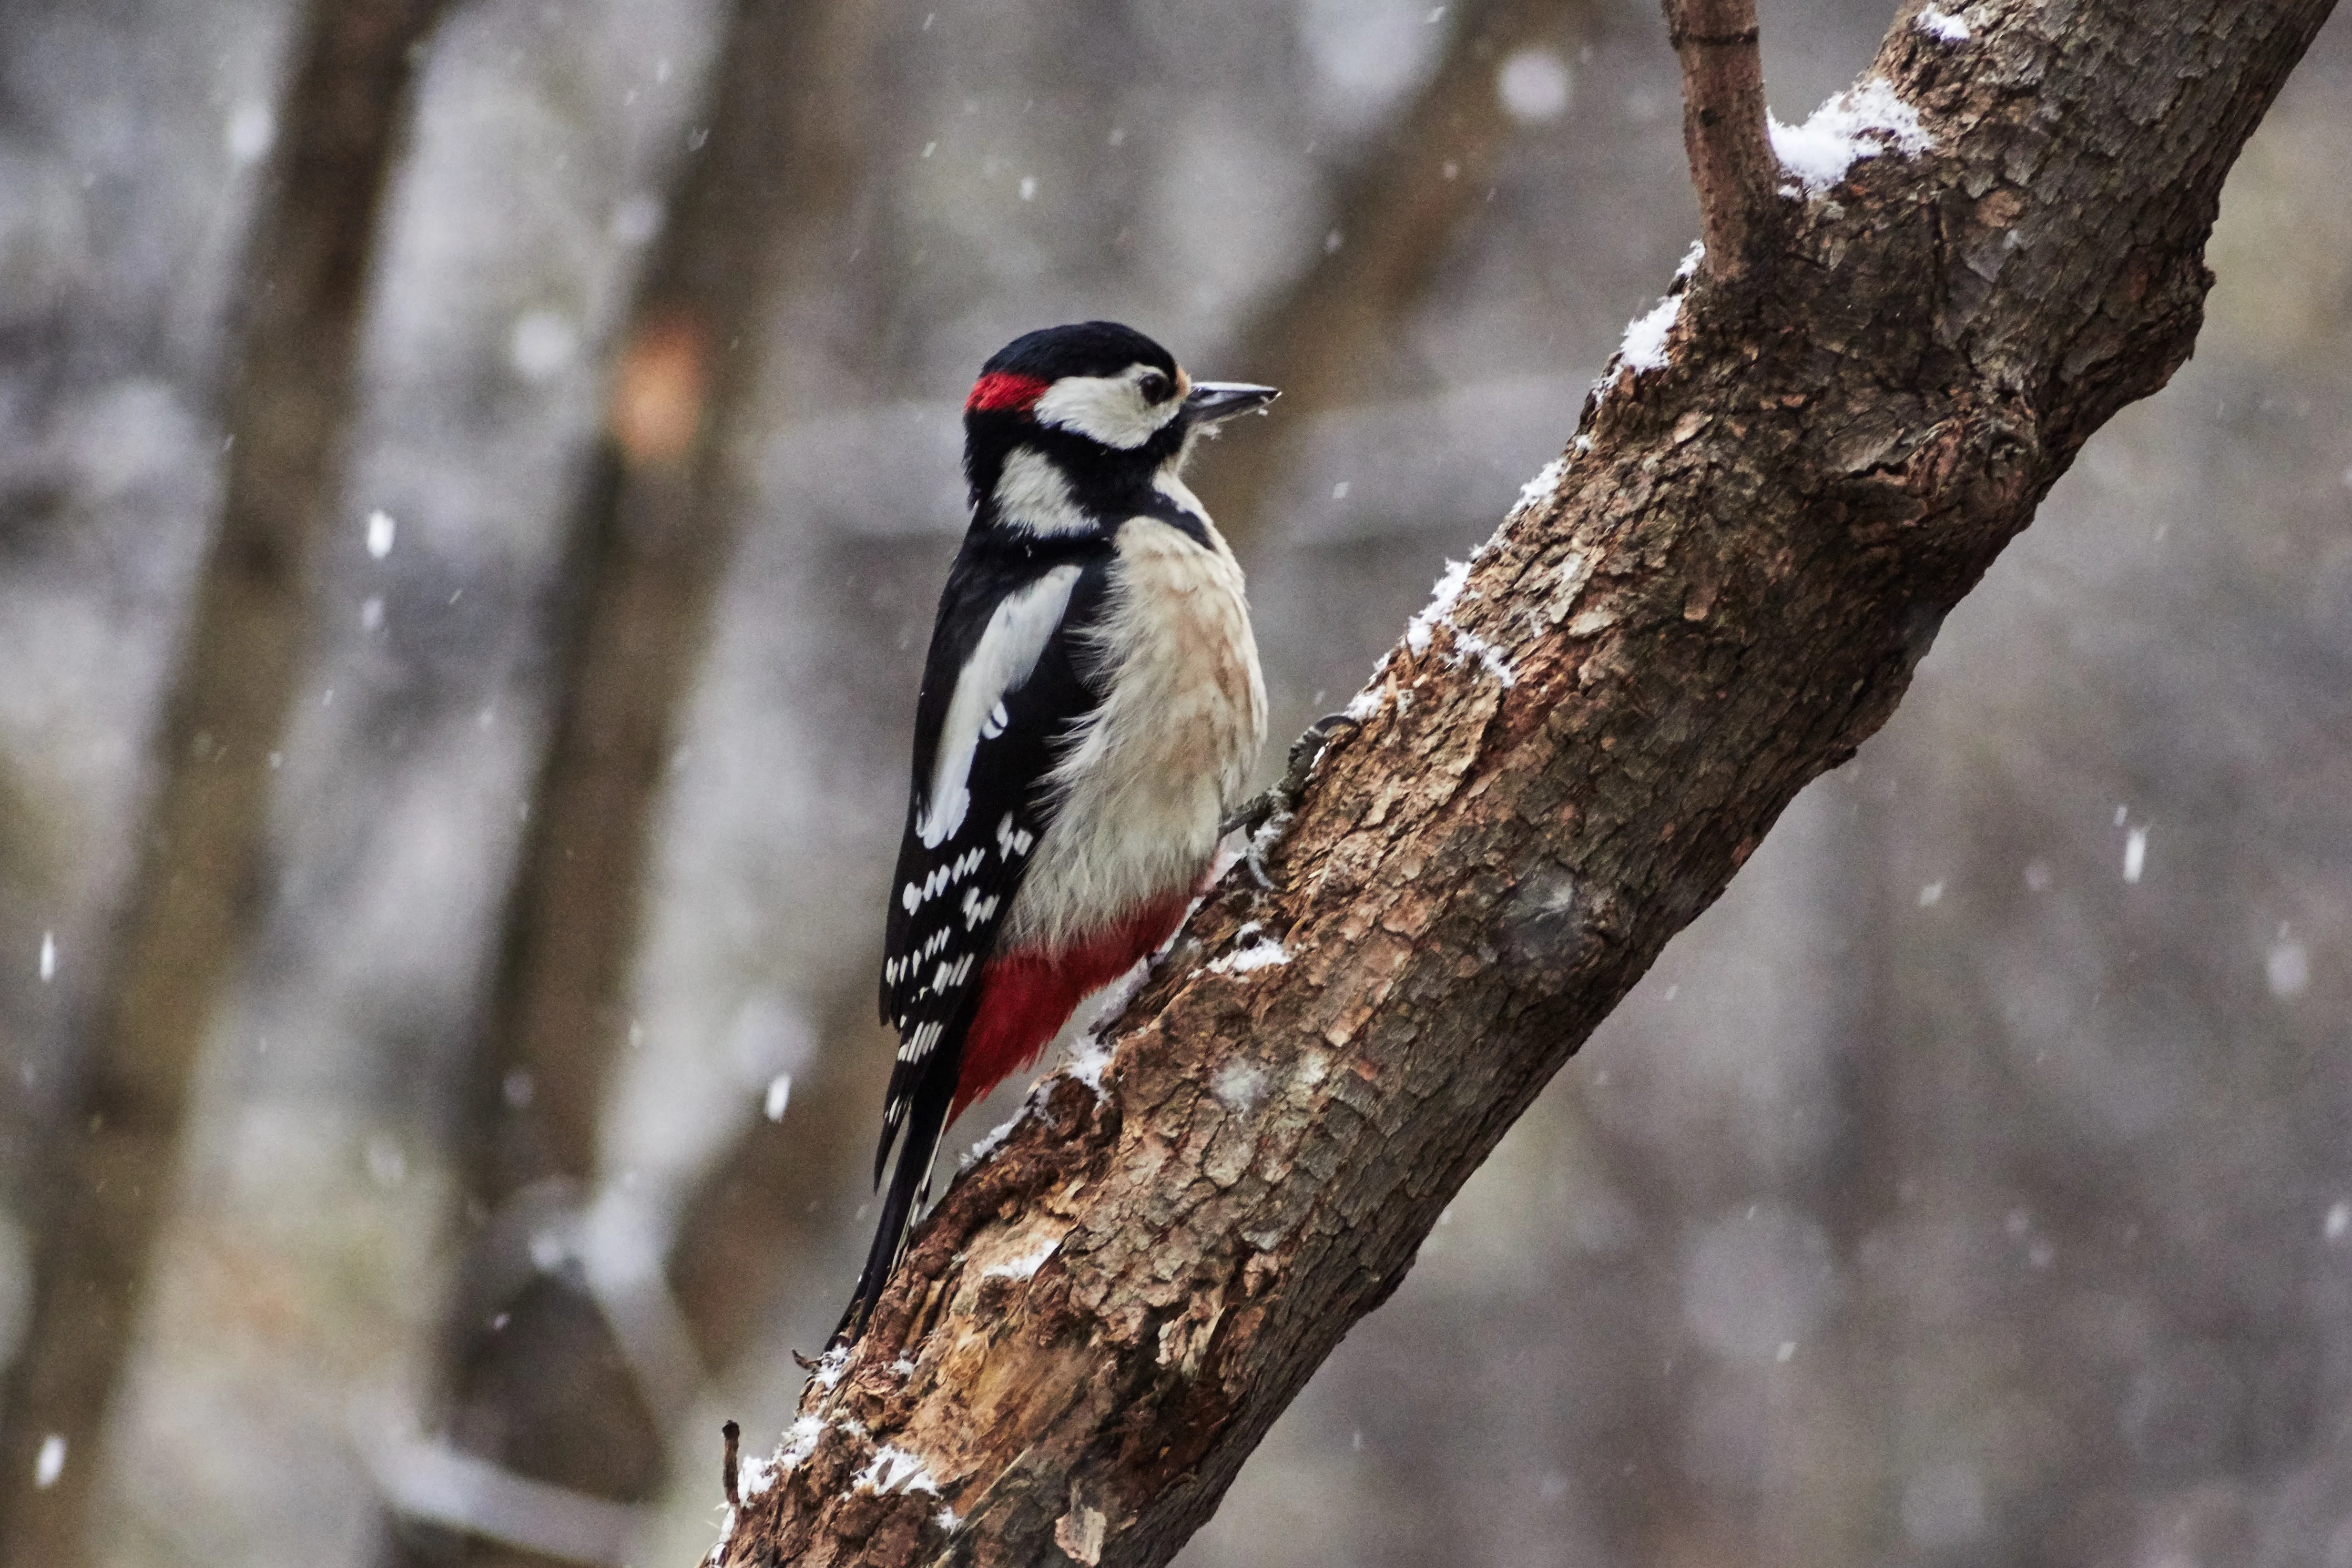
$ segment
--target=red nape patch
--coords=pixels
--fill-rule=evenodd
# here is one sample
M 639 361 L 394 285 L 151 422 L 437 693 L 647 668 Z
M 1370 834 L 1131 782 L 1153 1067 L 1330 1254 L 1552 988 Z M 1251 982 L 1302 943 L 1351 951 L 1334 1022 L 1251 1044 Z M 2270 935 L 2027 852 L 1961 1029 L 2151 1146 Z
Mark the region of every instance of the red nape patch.
M 1046 391 L 1047 384 L 1041 379 L 1005 373 L 992 373 L 980 376 L 967 398 L 966 411 L 1026 410 Z
M 993 958 L 983 971 L 982 996 L 964 1046 L 950 1121 L 1014 1072 L 1029 1065 L 1063 1027 L 1081 1000 L 1121 975 L 1168 940 L 1181 921 L 1192 895 L 1190 888 L 1146 905 L 1124 921 L 1087 940 L 1056 952 L 1030 948 Z

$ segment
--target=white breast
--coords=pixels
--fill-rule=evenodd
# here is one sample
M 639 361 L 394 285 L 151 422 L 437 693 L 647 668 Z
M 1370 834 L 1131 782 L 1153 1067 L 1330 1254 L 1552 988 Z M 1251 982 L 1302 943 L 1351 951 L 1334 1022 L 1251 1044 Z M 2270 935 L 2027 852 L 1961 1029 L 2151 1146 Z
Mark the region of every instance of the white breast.
M 1207 548 L 1163 521 L 1139 517 L 1121 525 L 1099 645 L 1111 677 L 1104 703 L 1090 716 L 1052 777 L 1061 807 L 1042 838 L 1006 921 L 1006 946 L 1060 948 L 1108 924 L 1149 900 L 1192 887 L 1213 854 L 1221 818 L 1239 798 L 1263 742 L 1266 702 L 1239 567 L 1212 525 Z

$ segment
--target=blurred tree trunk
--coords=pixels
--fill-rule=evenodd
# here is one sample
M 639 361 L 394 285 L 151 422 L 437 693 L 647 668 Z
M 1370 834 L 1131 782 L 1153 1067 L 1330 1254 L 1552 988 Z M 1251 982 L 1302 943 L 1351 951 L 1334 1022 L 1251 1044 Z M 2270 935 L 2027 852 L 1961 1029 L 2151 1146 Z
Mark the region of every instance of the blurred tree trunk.
M 1359 401 L 1396 352 L 1398 330 L 1422 300 L 1467 217 L 1494 192 L 1493 176 L 1517 127 L 1497 88 L 1500 68 L 1518 50 L 1539 47 L 1562 54 L 1592 26 L 1593 0 L 1475 0 L 1458 6 L 1444 59 L 1410 106 L 1379 133 L 1342 182 L 1328 242 L 1303 275 L 1259 310 L 1243 332 L 1236 369 L 1283 390 L 1282 418 L 1265 438 L 1234 443 L 1202 468 L 1200 489 L 1222 531 L 1238 546 L 1253 540 L 1266 524 L 1310 416 Z
M 51 1568 L 79 1563 L 102 1426 L 136 1318 L 151 1247 L 173 1186 L 185 1101 L 215 1005 L 244 947 L 257 903 L 251 888 L 269 798 L 269 759 L 294 694 L 310 563 L 331 511 L 379 203 L 394 163 L 417 52 L 440 8 L 437 0 L 321 0 L 301 26 L 273 163 L 259 207 L 235 340 L 242 342 L 224 420 L 229 435 L 223 518 L 201 575 L 182 662 L 163 710 L 154 793 L 141 830 L 141 855 L 51 1169 L 39 1239 L 35 1316 L 9 1382 L 0 1466 L 0 1562 Z
M 1972 8 L 1962 37 L 1898 19 L 1874 68 L 1893 93 L 1859 100 L 1863 156 L 1813 198 L 1775 196 L 1783 172 L 1726 165 L 1766 149 L 1758 95 L 1747 127 L 1721 123 L 1742 74 L 1710 50 L 1755 48 L 1752 6 L 1715 0 L 1678 26 L 1709 237 L 1727 240 L 1689 284 L 1661 353 L 1610 367 L 1568 456 L 1383 667 L 1360 728 L 1334 745 L 1276 861 L 1286 885 L 1267 895 L 1231 878 L 1127 1014 L 1099 1090 L 1066 1078 L 920 1228 L 864 1341 L 812 1381 L 778 1467 L 757 1467 L 722 1557 L 727 1563 L 1163 1563 L 1212 1511 L 1251 1447 L 1351 1323 L 1388 1296 L 1460 1184 L 1675 933 L 1713 900 L 1791 798 L 1885 721 L 1938 627 L 2101 424 L 2166 382 L 2192 349 L 2210 279 L 2201 259 L 2224 174 L 2330 8 L 2327 0 L 2204 0 L 2156 13 L 2118 0 Z
M 741 0 L 721 40 L 707 139 L 689 163 L 625 333 L 604 429 L 572 525 L 553 690 L 554 710 L 457 1142 L 472 1249 L 443 1342 L 448 1429 L 457 1444 L 520 1475 L 602 1499 L 648 1500 L 662 1481 L 664 1429 L 698 1389 L 698 1347 L 673 1335 L 631 1345 L 607 1321 L 576 1266 L 551 1269 L 530 1256 L 541 1223 L 577 1215 L 598 1181 L 599 1125 L 608 1071 L 627 1032 L 627 994 L 662 785 L 704 647 L 712 598 L 751 500 L 746 477 L 771 318 L 804 281 L 848 202 L 857 162 L 848 100 L 865 46 L 863 9 L 843 1 Z M 487 1517 L 477 1534 L 396 1528 L 393 1559 L 415 1563 L 541 1562 Z

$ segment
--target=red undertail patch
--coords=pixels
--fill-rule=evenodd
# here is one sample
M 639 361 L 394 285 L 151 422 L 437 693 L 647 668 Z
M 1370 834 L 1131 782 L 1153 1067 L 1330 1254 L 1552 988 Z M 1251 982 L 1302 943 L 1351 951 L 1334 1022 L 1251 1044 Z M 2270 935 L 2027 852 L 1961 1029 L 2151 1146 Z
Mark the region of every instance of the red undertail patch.
M 982 994 L 973 1023 L 966 1037 L 950 1121 L 1013 1073 L 1029 1065 L 1061 1029 L 1083 999 L 1115 980 L 1168 940 L 1182 918 L 1192 893 L 1189 889 L 1147 904 L 1123 921 L 1064 950 L 1026 949 L 998 955 L 983 970 Z

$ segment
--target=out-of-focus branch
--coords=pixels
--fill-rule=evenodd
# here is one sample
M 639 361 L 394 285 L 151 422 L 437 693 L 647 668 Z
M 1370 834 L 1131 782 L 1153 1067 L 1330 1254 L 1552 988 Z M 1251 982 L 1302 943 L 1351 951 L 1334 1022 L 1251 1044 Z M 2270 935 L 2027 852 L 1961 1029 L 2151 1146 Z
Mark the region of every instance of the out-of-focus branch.
M 687 171 L 622 342 L 605 426 L 578 509 L 562 590 L 570 603 L 552 684 L 557 712 L 505 921 L 499 963 L 459 1135 L 468 1211 L 488 1216 L 558 1192 L 583 1199 L 597 1181 L 598 1131 L 608 1069 L 626 1029 L 626 993 L 660 789 L 704 647 L 711 601 L 744 517 L 744 417 L 763 369 L 760 352 L 775 303 L 801 287 L 848 201 L 857 161 L 850 101 L 866 37 L 864 9 L 840 1 L 740 0 L 720 46 L 707 141 Z M 692 1390 L 691 1346 L 675 1346 L 670 1374 L 650 1377 L 644 1356 L 612 1355 L 612 1304 L 544 1280 L 510 1300 L 485 1303 L 480 1288 L 462 1289 L 446 1337 L 446 1396 L 457 1437 L 509 1468 L 599 1498 L 643 1499 L 659 1484 L 659 1431 Z M 478 1233 L 470 1282 L 513 1274 L 510 1259 L 480 1255 L 524 1244 L 521 1227 L 492 1225 Z M 397 1551 L 408 1561 L 487 1560 L 500 1549 L 404 1539 Z
M 1680 64 L 1683 86 L 1685 144 L 1699 203 L 1706 270 L 1718 280 L 1728 284 L 1745 279 L 1764 258 L 1775 226 L 1778 164 L 1769 142 L 1755 0 L 1663 0 L 1671 39 Z
M 355 350 L 381 195 L 394 161 L 417 49 L 441 9 L 437 0 L 322 0 L 307 14 L 249 254 L 225 422 L 229 435 L 224 513 L 199 580 L 184 651 L 161 719 L 154 794 L 139 834 L 140 858 L 55 1152 L 51 1205 L 42 1218 L 35 1317 L 11 1381 L 0 1455 L 0 1562 L 62 1568 L 84 1560 L 82 1527 L 107 1408 L 123 1363 L 157 1225 L 171 1197 L 189 1087 L 221 990 L 247 941 L 255 904 L 251 885 L 269 795 L 268 760 L 294 695 L 310 560 L 335 500 L 337 443 L 348 419 Z
M 1798 792 L 1886 721 L 1938 627 L 2106 419 L 2164 384 L 2192 350 L 2210 276 L 2202 259 L 2224 175 L 2330 9 L 2330 0 L 2192 0 L 2158 11 L 2123 0 L 2020 0 L 1975 9 L 1961 38 L 1895 23 L 1872 69 L 1890 100 L 1826 199 L 1793 203 L 1770 321 L 1709 276 L 1679 299 L 1660 353 L 1612 370 L 1569 451 L 1378 672 L 1353 731 L 1328 749 L 1276 858 L 1277 889 L 1229 876 L 1112 1031 L 1111 1058 L 1093 1084 L 1064 1076 L 920 1226 L 861 1341 L 812 1380 L 783 1447 L 743 1495 L 719 1563 L 1157 1566 L 1211 1513 L 1255 1443 L 1349 1328 L 1392 1292 L 1465 1178 L 1672 937 L 1712 903 Z
M 1338 237 L 1297 280 L 1260 310 L 1241 335 L 1240 373 L 1282 388 L 1281 418 L 1270 428 L 1253 426 L 1202 467 L 1201 489 L 1223 531 L 1236 543 L 1252 540 L 1263 527 L 1307 417 L 1360 397 L 1366 365 L 1377 363 L 1400 323 L 1424 294 L 1451 241 L 1472 209 L 1486 199 L 1496 166 L 1517 127 L 1498 91 L 1497 73 L 1517 50 L 1544 47 L 1562 50 L 1590 20 L 1593 0 L 1477 0 L 1460 7 L 1443 62 L 1411 106 L 1380 135 L 1344 183 L 1332 224 Z

